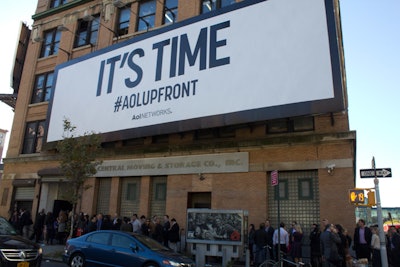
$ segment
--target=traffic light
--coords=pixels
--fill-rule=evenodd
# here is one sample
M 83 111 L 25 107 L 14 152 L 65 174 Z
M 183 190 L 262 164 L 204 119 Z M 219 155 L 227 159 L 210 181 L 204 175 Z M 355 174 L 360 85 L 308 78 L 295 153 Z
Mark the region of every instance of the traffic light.
M 364 190 L 362 189 L 353 189 L 349 190 L 350 203 L 355 204 L 364 204 L 365 199 Z
M 375 193 L 374 191 L 370 191 L 367 193 L 368 199 L 368 205 L 371 206 L 375 206 L 376 204 L 375 197 Z

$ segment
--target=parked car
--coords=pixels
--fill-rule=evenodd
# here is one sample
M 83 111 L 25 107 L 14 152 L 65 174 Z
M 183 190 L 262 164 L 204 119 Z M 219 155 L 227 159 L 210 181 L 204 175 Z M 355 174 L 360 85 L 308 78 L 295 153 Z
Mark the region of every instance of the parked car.
M 65 252 L 63 256 L 63 261 L 72 267 L 104 266 L 149 267 L 178 266 L 181 267 L 194 267 L 195 265 L 192 259 L 170 250 L 148 236 L 128 232 L 113 230 L 102 230 L 88 233 L 80 237 L 68 240 L 66 245 Z
M 0 216 L 0 266 L 32 267 L 37 267 L 41 266 L 42 256 L 42 251 L 41 247 L 37 244 L 18 235 L 17 232 L 11 224 L 4 218 Z

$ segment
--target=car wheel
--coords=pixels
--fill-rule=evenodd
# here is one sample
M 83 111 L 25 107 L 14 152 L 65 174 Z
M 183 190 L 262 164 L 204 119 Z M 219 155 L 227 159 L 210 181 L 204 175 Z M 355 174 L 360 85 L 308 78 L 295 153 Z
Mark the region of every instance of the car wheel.
M 84 255 L 80 253 L 77 253 L 72 255 L 69 266 L 72 267 L 84 267 L 85 265 L 85 260 Z
M 159 267 L 159 265 L 157 263 L 151 262 L 146 264 L 145 263 L 144 267 Z

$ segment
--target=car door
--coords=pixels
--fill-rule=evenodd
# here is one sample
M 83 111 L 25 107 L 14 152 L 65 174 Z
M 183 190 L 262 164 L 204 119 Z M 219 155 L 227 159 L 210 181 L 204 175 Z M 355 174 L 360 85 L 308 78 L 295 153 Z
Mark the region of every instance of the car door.
M 112 234 L 111 241 L 111 245 L 113 249 L 114 257 L 110 263 L 114 266 L 141 266 L 145 260 L 143 257 L 139 256 L 139 253 L 132 248 L 136 247 L 139 248 L 134 238 L 129 235 L 122 233 L 116 232 Z
M 113 257 L 110 251 L 111 247 L 109 246 L 111 234 L 106 232 L 99 231 L 89 235 L 86 241 L 86 246 L 81 250 L 84 254 L 85 258 L 88 263 L 94 263 L 98 266 L 107 266 L 109 261 L 109 257 Z

